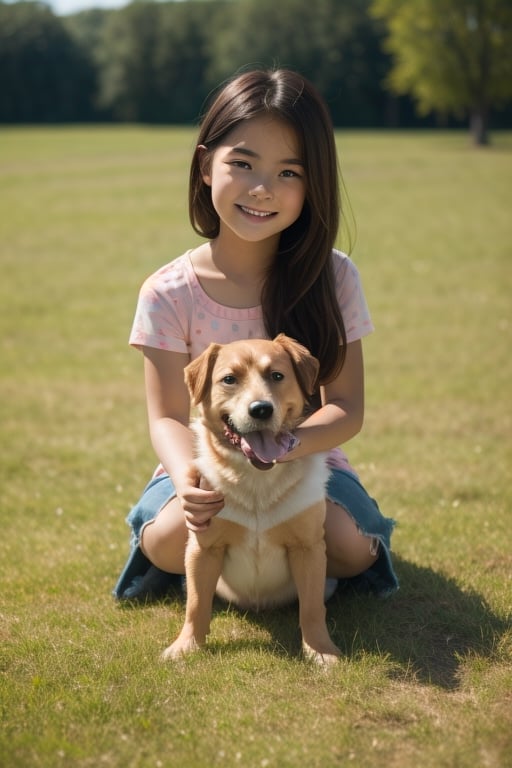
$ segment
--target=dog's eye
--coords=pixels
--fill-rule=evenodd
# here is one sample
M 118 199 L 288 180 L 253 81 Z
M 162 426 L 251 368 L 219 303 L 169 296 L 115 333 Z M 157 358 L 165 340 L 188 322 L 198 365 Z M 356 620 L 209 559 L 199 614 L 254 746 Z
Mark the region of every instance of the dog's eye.
M 279 382 L 283 380 L 284 379 L 284 375 L 280 372 L 276 371 L 272 371 L 271 374 L 271 379 L 274 381 Z
M 222 379 L 222 382 L 227 385 L 232 385 L 236 384 L 236 380 L 237 381 L 235 376 L 231 374 L 227 374 L 229 375 L 225 375 Z

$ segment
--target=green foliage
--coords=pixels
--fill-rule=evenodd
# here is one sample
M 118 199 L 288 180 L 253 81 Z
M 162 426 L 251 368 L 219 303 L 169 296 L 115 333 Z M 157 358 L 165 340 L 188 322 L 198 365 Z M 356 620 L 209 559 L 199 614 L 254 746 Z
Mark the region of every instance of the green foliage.
M 54 16 L 48 7 L 38 2 L 25 2 L 12 5 L 0 4 L 0 122 L 15 120 L 26 122 L 60 122 L 72 120 L 87 120 L 92 116 L 91 100 L 95 87 L 95 73 L 87 51 L 75 43 L 61 20 Z
M 210 31 L 205 22 L 206 6 L 204 2 L 184 3 L 136 2 L 107 17 L 103 26 L 98 46 L 98 61 L 101 73 L 99 103 L 110 110 L 116 119 L 135 122 L 174 123 L 190 121 L 196 117 L 200 106 L 207 93 L 203 75 L 208 63 L 206 48 L 207 38 Z M 215 16 L 215 6 L 208 4 L 208 14 L 212 23 L 212 9 Z
M 386 48 L 394 56 L 394 63 L 388 78 L 389 85 L 398 93 L 411 93 L 416 100 L 420 111 L 425 114 L 432 110 L 447 114 L 465 115 L 469 114 L 478 115 L 485 125 L 490 108 L 501 106 L 512 98 L 512 4 L 506 0 L 391 0 L 373 0 L 373 12 L 376 17 L 384 20 L 387 26 Z
M 383 57 L 366 11 L 368 2 L 352 1 L 341 5 L 331 0 L 319 0 L 313 5 L 303 0 L 240 0 L 236 2 L 218 2 L 159 3 L 146 0 L 128 6 L 105 19 L 99 52 L 101 83 L 100 104 L 113 110 L 113 115 L 121 120 L 163 122 L 195 120 L 208 93 L 237 70 L 250 66 L 286 66 L 299 70 L 312 79 L 329 101 L 334 120 L 347 125 L 361 123 L 378 124 L 381 119 L 383 100 L 379 77 L 374 76 L 375 66 L 383 68 Z
M 314 0 L 200 0 L 176 1 L 137 0 L 115 10 L 94 9 L 58 18 L 41 2 L 0 3 L 0 122 L 19 122 L 103 120 L 176 124 L 196 122 L 208 93 L 232 74 L 249 66 L 286 66 L 300 71 L 314 83 L 327 100 L 336 126 L 433 125 L 432 109 L 460 123 L 469 112 L 483 136 L 489 120 L 510 103 L 512 83 L 512 7 L 507 0 L 396 0 Z M 414 115 L 409 95 L 419 104 L 420 116 Z M 383 43 L 387 28 L 388 37 L 385 51 Z M 387 84 L 400 98 L 390 94 Z
M 508 193 L 512 179 L 512 135 L 498 134 L 488 153 L 475 152 L 461 133 L 384 134 L 343 132 L 338 135 L 342 169 L 359 229 L 353 258 L 360 269 L 377 331 L 365 341 L 367 396 L 365 429 L 347 451 L 383 511 L 398 520 L 393 542 L 401 589 L 389 602 L 341 590 L 328 605 L 328 624 L 344 656 L 333 671 L 321 672 L 300 659 L 296 607 L 258 615 L 241 614 L 217 602 L 208 648 L 182 665 L 161 665 L 157 656 L 183 622 L 184 604 L 179 594 L 154 605 L 120 609 L 109 595 L 129 548 L 124 517 L 154 467 L 145 414 L 140 355 L 126 346 L 139 286 L 150 272 L 197 242 L 187 221 L 186 194 L 188 163 L 195 136 L 189 130 L 125 128 L 1 130 L 0 137 L 0 230 L 2 277 L 0 284 L 0 559 L 2 578 L 0 597 L 0 764 L 5 767 L 170 768 L 176 766 L 359 767 L 506 768 L 512 755 L 510 692 L 512 685 L 510 510 L 511 423 L 510 224 Z
M 282 0 L 278 3 L 268 0 L 197 0 L 186 2 L 155 2 L 151 0 L 139 0 L 115 11 L 90 10 L 58 20 L 47 8 L 34 3 L 17 3 L 3 7 L 4 26 L 22 18 L 23 24 L 17 37 L 0 35 L 0 57 L 10 78 L 5 95 L 0 88 L 0 119 L 13 122 L 38 119 L 36 87 L 31 78 L 20 84 L 14 64 L 21 55 L 37 57 L 40 78 L 49 64 L 37 54 L 39 43 L 48 39 L 47 25 L 60 27 L 76 60 L 84 58 L 96 79 L 88 90 L 75 81 L 79 77 L 78 65 L 63 58 L 58 75 L 74 84 L 73 94 L 80 94 L 96 117 L 136 122 L 170 123 L 195 121 L 209 92 L 238 69 L 250 65 L 272 66 L 276 64 L 296 68 L 312 80 L 326 96 L 336 123 L 347 125 L 377 125 L 382 124 L 387 98 L 380 85 L 386 70 L 386 58 L 380 49 L 375 23 L 367 16 L 368 0 L 352 0 L 342 3 L 332 0 Z M 27 115 L 6 97 L 19 88 L 33 97 L 33 110 Z M 36 29 L 36 37 L 28 35 L 28 29 Z
M 212 86 L 246 65 L 283 66 L 300 71 L 312 80 L 328 101 L 335 123 L 341 125 L 378 125 L 382 120 L 385 102 L 381 87 L 381 81 L 385 68 L 385 59 L 380 49 L 375 27 L 367 13 L 369 2 L 365 0 L 350 0 L 340 3 L 335 0 L 317 0 L 313 3 L 299 0 L 241 0 L 235 4 L 227 4 L 211 43 L 212 61 L 210 81 Z

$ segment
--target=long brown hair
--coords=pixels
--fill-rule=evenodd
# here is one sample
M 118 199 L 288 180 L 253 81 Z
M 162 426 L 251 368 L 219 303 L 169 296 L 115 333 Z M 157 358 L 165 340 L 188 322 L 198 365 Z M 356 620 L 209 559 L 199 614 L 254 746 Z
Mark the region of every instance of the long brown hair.
M 309 349 L 320 361 L 320 381 L 325 382 L 335 377 L 343 365 L 346 347 L 346 332 L 335 293 L 332 252 L 338 229 L 341 208 L 336 150 L 331 119 L 325 103 L 311 83 L 297 73 L 288 69 L 248 71 L 231 80 L 217 95 L 201 122 L 198 143 L 212 152 L 240 122 L 265 114 L 284 120 L 293 128 L 297 136 L 306 178 L 306 199 L 300 216 L 292 225 L 281 233 L 278 251 L 263 287 L 261 300 L 266 331 L 271 338 L 282 332 L 296 339 Z M 210 187 L 203 182 L 199 155 L 196 151 L 191 164 L 189 194 L 189 214 L 194 231 L 212 240 L 219 235 L 220 221 L 212 202 Z

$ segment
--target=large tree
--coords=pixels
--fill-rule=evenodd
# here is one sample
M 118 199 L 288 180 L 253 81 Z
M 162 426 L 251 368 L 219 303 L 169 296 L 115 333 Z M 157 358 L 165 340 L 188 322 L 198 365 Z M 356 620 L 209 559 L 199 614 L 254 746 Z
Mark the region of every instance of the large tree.
M 413 96 L 422 115 L 434 110 L 442 114 L 469 117 L 473 139 L 478 145 L 487 144 L 490 109 L 503 107 L 512 97 L 512 0 L 374 0 L 372 8 L 373 14 L 384 21 L 387 29 L 386 48 L 393 56 L 393 65 L 387 80 L 389 87 L 397 93 L 408 93 Z

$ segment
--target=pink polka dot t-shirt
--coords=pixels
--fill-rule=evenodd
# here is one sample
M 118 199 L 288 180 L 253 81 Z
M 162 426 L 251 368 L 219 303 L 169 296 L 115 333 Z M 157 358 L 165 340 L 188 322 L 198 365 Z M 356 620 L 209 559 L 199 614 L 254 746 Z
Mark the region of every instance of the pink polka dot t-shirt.
M 269 338 L 265 330 L 261 306 L 246 308 L 234 308 L 221 305 L 211 299 L 203 289 L 194 271 L 189 251 L 158 270 L 145 281 L 140 291 L 135 317 L 129 341 L 131 345 L 139 348 L 145 346 L 189 354 L 193 360 L 212 342 L 224 344 L 235 340 L 255 338 Z M 336 292 L 345 326 L 348 343 L 362 338 L 372 331 L 373 327 L 357 269 L 349 257 L 339 251 L 333 250 L 333 261 Z M 344 454 L 338 448 L 330 454 L 330 464 L 352 471 Z

